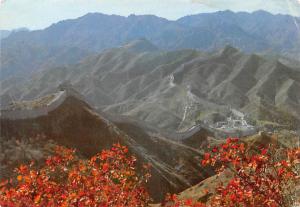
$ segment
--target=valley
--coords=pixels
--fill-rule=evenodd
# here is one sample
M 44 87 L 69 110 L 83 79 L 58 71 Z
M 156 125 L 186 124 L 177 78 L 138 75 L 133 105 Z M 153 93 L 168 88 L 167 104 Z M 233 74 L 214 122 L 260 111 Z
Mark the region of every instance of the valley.
M 56 147 L 60 146 L 75 150 L 71 160 L 75 158 L 83 172 L 80 178 L 96 175 L 95 168 L 87 169 L 93 163 L 105 174 L 101 181 L 107 179 L 108 175 L 116 176 L 109 180 L 110 184 L 118 186 L 121 182 L 116 175 L 120 169 L 109 170 L 108 163 L 99 164 L 107 159 L 109 153 L 119 155 L 115 146 L 124 146 L 124 154 L 129 153 L 137 166 L 119 177 L 141 176 L 144 172 L 145 165 L 150 165 L 149 178 L 144 186 L 152 206 L 168 206 L 166 199 L 169 194 L 177 194 L 179 199 L 189 199 L 206 203 L 220 192 L 220 182 L 227 185 L 240 171 L 240 163 L 245 168 L 244 172 L 254 172 L 262 166 L 269 164 L 278 168 L 289 176 L 298 181 L 300 126 L 300 34 L 296 25 L 300 24 L 300 17 L 271 13 L 261 10 L 250 12 L 225 10 L 208 13 L 192 14 L 171 20 L 153 15 L 108 15 L 100 13 L 88 13 L 78 18 L 62 20 L 42 29 L 34 30 L 24 29 L 0 30 L 0 180 L 16 177 L 15 183 L 0 184 L 1 190 L 3 185 L 27 182 L 28 177 L 23 178 L 15 168 L 21 165 L 31 166 L 33 160 L 39 168 L 44 163 L 49 164 L 48 158 L 53 155 L 59 165 L 61 161 L 55 154 Z M 288 164 L 277 161 L 282 158 L 290 159 L 293 147 L 295 159 Z M 257 187 L 252 182 L 245 190 L 247 196 L 249 186 L 254 194 Z M 121 188 L 131 187 L 135 181 L 131 180 Z M 100 156 L 100 163 L 93 162 L 94 156 Z M 284 157 L 281 153 L 286 149 L 290 154 Z M 76 172 L 70 171 L 67 182 Z M 273 156 L 272 147 L 280 153 Z M 264 177 L 260 183 L 264 183 L 271 175 Z M 280 207 L 264 204 L 258 207 Z M 218 173 L 219 167 L 228 169 Z M 91 182 L 87 182 L 91 189 L 95 190 Z M 50 180 L 53 168 L 45 182 Z M 62 168 L 66 172 L 74 168 Z M 31 196 L 29 200 L 40 200 Z M 216 158 L 212 153 L 220 153 Z M 295 188 L 300 186 L 295 182 Z
M 213 125 L 218 121 L 225 121 L 232 108 L 243 112 L 249 121 L 258 120 L 258 124 L 267 122 L 284 127 L 290 125 L 295 130 L 299 124 L 300 100 L 300 74 L 299 70 L 285 65 L 277 60 L 270 60 L 254 54 L 248 55 L 230 46 L 213 53 L 206 53 L 193 50 L 162 51 L 152 50 L 153 46 L 149 41 L 142 39 L 119 48 L 110 49 L 82 60 L 79 64 L 64 67 L 50 68 L 37 73 L 26 81 L 21 81 L 17 86 L 15 82 L 8 82 L 2 85 L 3 90 L 1 94 L 2 108 L 13 100 L 26 100 L 40 97 L 52 92 L 61 84 L 69 83 L 85 97 L 87 102 L 100 111 L 112 114 L 130 116 L 162 129 L 180 131 L 184 131 L 193 126 L 198 122 L 206 122 Z

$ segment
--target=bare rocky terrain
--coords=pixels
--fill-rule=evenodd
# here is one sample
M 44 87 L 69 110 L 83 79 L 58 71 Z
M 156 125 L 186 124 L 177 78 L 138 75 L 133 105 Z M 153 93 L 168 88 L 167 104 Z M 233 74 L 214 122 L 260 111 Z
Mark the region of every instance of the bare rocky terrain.
M 162 51 L 145 39 L 140 39 L 118 48 L 109 49 L 97 55 L 93 55 L 72 66 L 51 68 L 35 74 L 26 81 L 15 82 L 7 80 L 2 82 L 1 99 L 3 107 L 13 100 L 26 100 L 40 97 L 54 91 L 61 83 L 68 82 L 86 98 L 87 102 L 100 111 L 117 115 L 124 115 L 136 118 L 156 127 L 167 130 L 185 131 L 197 122 L 205 121 L 212 122 L 224 119 L 231 108 L 238 109 L 257 124 L 267 124 L 295 128 L 299 127 L 300 107 L 300 69 L 288 66 L 276 59 L 270 59 L 254 54 L 246 54 L 230 46 L 215 52 L 205 53 L 190 49 L 170 51 Z
M 209 137 L 210 133 L 204 129 L 193 136 L 197 136 L 197 142 L 193 146 L 184 144 L 175 140 L 170 137 L 165 137 L 158 131 L 151 127 L 126 117 L 120 118 L 113 118 L 112 121 L 108 120 L 103 113 L 101 115 L 92 108 L 77 96 L 69 95 L 66 97 L 60 97 L 64 99 L 60 104 L 50 110 L 45 114 L 29 117 L 22 116 L 18 118 L 15 114 L 12 118 L 7 115 L 12 111 L 31 111 L 30 116 L 38 111 L 39 107 L 28 108 L 29 101 L 25 108 L 12 108 L 5 111 L 1 111 L 2 115 L 0 122 L 1 126 L 1 179 L 11 175 L 13 168 L 22 163 L 27 163 L 35 159 L 38 163 L 53 153 L 53 148 L 56 144 L 76 149 L 78 153 L 81 157 L 89 157 L 99 152 L 103 149 L 108 149 L 115 143 L 120 143 L 129 147 L 131 153 L 135 155 L 138 159 L 140 168 L 145 163 L 151 164 L 151 178 L 148 184 L 149 191 L 154 201 L 158 201 L 162 199 L 167 192 L 177 193 L 197 183 L 201 180 L 212 175 L 212 171 L 208 169 L 202 170 L 199 159 L 204 151 L 199 147 L 210 142 L 214 142 L 215 138 Z M 159 193 L 156 189 L 160 189 Z
M 300 24 L 299 18 L 286 15 L 273 15 L 264 11 L 257 11 L 252 13 L 223 11 L 207 14 L 191 15 L 173 21 L 151 15 L 131 15 L 126 17 L 96 13 L 90 13 L 76 19 L 61 21 L 41 30 L 0 31 L 0 42 L 1 48 L 0 63 L 0 178 L 10 177 L 15 166 L 35 160 L 39 163 L 52 154 L 54 145 L 61 145 L 76 149 L 80 157 L 87 158 L 117 142 L 129 147 L 131 153 L 137 157 L 139 170 L 143 163 L 151 163 L 151 179 L 147 187 L 155 203 L 161 201 L 167 193 L 179 193 L 184 198 L 206 199 L 199 192 L 208 187 L 213 188 L 216 182 L 229 177 L 216 178 L 212 169 L 201 167 L 200 160 L 207 147 L 221 143 L 228 134 L 219 129 L 237 120 L 231 120 L 232 111 L 242 115 L 242 121 L 252 128 L 251 136 L 242 138 L 245 143 L 255 146 L 276 142 L 285 147 L 295 146 L 296 133 L 300 133 L 300 37 L 295 24 Z M 281 138 L 275 139 L 272 133 L 277 133 Z M 260 129 L 270 132 L 256 134 Z M 220 127 L 213 127 L 221 123 L 225 123 L 230 121 Z

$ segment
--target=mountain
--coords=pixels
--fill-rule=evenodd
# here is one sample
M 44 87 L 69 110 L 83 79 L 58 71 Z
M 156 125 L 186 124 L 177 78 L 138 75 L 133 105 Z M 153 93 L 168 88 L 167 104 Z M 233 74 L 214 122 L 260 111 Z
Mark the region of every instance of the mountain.
M 211 14 L 205 14 L 193 15 L 181 18 L 177 21 L 185 25 L 188 25 L 194 28 L 210 28 L 214 30 L 219 34 L 219 30 L 230 32 L 238 36 L 236 38 L 229 41 L 230 44 L 246 51 L 258 51 L 259 49 L 256 44 L 254 48 L 249 50 L 250 47 L 244 44 L 245 48 L 238 43 L 234 43 L 234 41 L 239 41 L 244 43 L 243 36 L 237 32 L 243 32 L 256 40 L 250 42 L 261 42 L 261 50 L 265 50 L 269 53 L 278 53 L 279 49 L 281 54 L 287 54 L 299 59 L 299 52 L 297 48 L 300 42 L 299 35 L 299 30 L 297 25 L 300 21 L 299 17 L 292 17 L 288 15 L 273 15 L 263 10 L 259 10 L 250 14 L 245 12 L 234 13 L 230 11 L 218 12 Z M 284 30 L 277 29 L 279 25 L 283 25 Z M 228 34 L 224 33 L 227 37 L 223 38 L 228 38 Z M 295 52 L 297 54 L 291 54 Z
M 10 176 L 14 167 L 21 163 L 28 162 L 33 159 L 39 162 L 52 153 L 53 147 L 57 144 L 76 149 L 80 157 L 87 158 L 104 149 L 110 148 L 113 143 L 120 143 L 129 147 L 130 152 L 138 158 L 138 169 L 145 163 L 151 163 L 151 178 L 147 187 L 154 201 L 161 201 L 167 192 L 178 193 L 204 180 L 196 189 L 206 186 L 213 182 L 214 170 L 201 167 L 200 160 L 206 147 L 222 142 L 222 137 L 229 135 L 222 130 L 225 122 L 234 121 L 234 126 L 248 122 L 251 128 L 276 130 L 283 129 L 299 130 L 300 122 L 300 37 L 296 25 L 300 18 L 286 15 L 273 15 L 264 11 L 257 11 L 252 13 L 223 11 L 214 13 L 187 16 L 174 21 L 151 15 L 131 15 L 127 17 L 90 13 L 77 19 L 60 21 L 43 30 L 29 31 L 25 30 L 15 31 L 1 40 L 0 91 L 1 112 L 0 117 L 0 178 Z M 271 140 L 261 137 L 258 144 Z M 236 121 L 234 113 L 243 118 Z M 256 144 L 256 139 L 248 142 Z
M 0 154 L 1 168 L 1 175 L 5 176 L 12 174 L 12 169 L 22 162 L 28 162 L 33 159 L 38 160 L 42 160 L 47 155 L 51 154 L 51 148 L 56 144 L 62 145 L 71 148 L 75 148 L 81 157 L 89 157 L 99 152 L 103 149 L 107 149 L 111 147 L 113 143 L 120 143 L 129 147 L 130 152 L 136 156 L 139 162 L 140 168 L 143 163 L 147 163 L 151 164 L 151 178 L 148 185 L 149 192 L 154 201 L 161 201 L 167 192 L 177 193 L 197 183 L 201 180 L 213 174 L 211 169 L 202 170 L 199 159 L 203 153 L 201 149 L 189 146 L 166 138 L 153 128 L 147 125 L 125 117 L 109 117 L 111 121 L 106 118 L 103 113 L 98 113 L 86 103 L 83 97 L 78 93 L 68 84 L 62 84 L 56 92 L 34 100 L 17 102 L 12 103 L 6 110 L 1 110 L 1 117 L 0 121 L 1 127 L 1 150 Z M 208 138 L 203 128 L 202 132 L 199 131 L 197 135 L 198 139 L 197 145 L 199 146 L 203 143 L 213 142 L 214 138 Z
M 125 17 L 114 15 L 106 15 L 98 13 L 90 13 L 77 19 L 65 20 L 52 25 L 44 30 L 15 32 L 7 38 L 3 39 L 1 50 L 1 79 L 5 79 L 16 75 L 20 76 L 24 76 L 43 69 L 60 65 L 73 63 L 91 53 L 102 51 L 108 48 L 117 47 L 137 39 L 146 38 L 162 49 L 169 50 L 188 48 L 210 51 L 222 48 L 228 44 L 247 52 L 256 52 L 287 56 L 298 60 L 300 56 L 300 41 L 299 32 L 295 24 L 300 21 L 298 17 L 294 17 L 286 15 L 273 15 L 264 11 L 259 11 L 251 13 L 240 12 L 236 13 L 229 11 L 223 11 L 214 13 L 194 15 L 181 18 L 179 20 L 173 21 L 151 15 L 132 15 Z
M 9 36 L 11 32 L 12 31 L 6 30 L 0 30 L 0 40 L 1 40 Z
M 299 126 L 300 98 L 299 94 L 300 88 L 300 71 L 284 64 L 275 59 L 268 59 L 255 54 L 246 54 L 235 48 L 228 46 L 216 52 L 205 53 L 190 49 L 171 51 L 165 51 L 157 50 L 149 41 L 141 39 L 118 48 L 108 49 L 97 55 L 89 56 L 78 64 L 67 67 L 56 67 L 37 73 L 25 82 L 16 83 L 16 81 L 2 81 L 1 99 L 3 106 L 13 100 L 23 100 L 37 98 L 52 92 L 63 82 L 69 81 L 86 99 L 95 108 L 108 113 L 134 117 L 158 128 L 182 131 L 194 126 L 196 122 L 208 121 L 210 123 L 225 120 L 231 108 L 242 111 L 251 120 L 256 120 L 257 124 L 273 124 L 279 126 L 290 126 L 294 128 Z
M 159 50 L 159 48 L 154 45 L 149 41 L 147 39 L 141 38 L 143 39 L 140 39 L 130 42 L 129 43 L 122 46 L 125 49 L 129 51 L 137 53 L 150 52 L 154 52 Z
M 228 169 L 222 173 L 210 177 L 202 181 L 198 184 L 192 187 L 185 190 L 179 194 L 178 193 L 178 198 L 183 199 L 191 199 L 199 201 L 206 203 L 210 198 L 214 194 L 215 194 L 220 184 L 227 185 L 230 179 L 232 179 L 234 175 L 234 172 Z M 282 148 L 294 148 L 299 142 L 299 137 L 295 137 L 295 135 L 289 132 L 283 132 L 283 131 L 272 135 L 264 134 L 264 133 L 240 139 L 245 145 L 251 147 L 249 148 L 257 150 L 257 148 L 271 144 L 275 145 Z M 161 205 L 156 205 L 159 206 Z
M 9 35 L 13 33 L 25 31 L 29 32 L 29 29 L 25 27 L 23 27 L 19 28 L 10 30 L 0 30 L 0 41 L 5 38 L 9 36 Z

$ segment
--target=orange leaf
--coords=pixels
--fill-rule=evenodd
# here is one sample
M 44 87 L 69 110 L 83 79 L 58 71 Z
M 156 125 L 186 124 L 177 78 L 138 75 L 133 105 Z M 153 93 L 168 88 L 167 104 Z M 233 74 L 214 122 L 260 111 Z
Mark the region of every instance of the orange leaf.
M 17 178 L 18 181 L 22 181 L 23 177 L 20 175 L 18 175 Z

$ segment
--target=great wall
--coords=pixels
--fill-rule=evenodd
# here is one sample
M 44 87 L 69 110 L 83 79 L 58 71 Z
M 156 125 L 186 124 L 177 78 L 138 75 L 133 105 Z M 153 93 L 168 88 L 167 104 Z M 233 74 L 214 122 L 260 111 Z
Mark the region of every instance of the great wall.
M 46 115 L 50 112 L 54 110 L 59 106 L 65 101 L 67 97 L 72 96 L 77 98 L 83 101 L 83 97 L 69 86 L 70 85 L 65 84 L 60 86 L 59 87 L 57 92 L 48 95 L 32 101 L 24 101 L 12 102 L 7 108 L 3 109 L 1 109 L 0 115 L 1 119 L 17 120 L 20 119 L 30 119 Z
M 24 119 L 31 119 L 46 115 L 50 112 L 54 110 L 58 107 L 65 101 L 67 97 L 72 96 L 77 98 L 80 100 L 85 100 L 83 96 L 76 92 L 70 84 L 63 84 L 58 87 L 57 92 L 51 94 L 31 101 L 24 101 L 14 102 L 7 108 L 1 110 L 0 115 L 1 119 L 17 120 Z M 230 109 L 231 113 L 229 117 L 227 117 L 227 121 L 217 122 L 213 124 L 208 124 L 203 122 L 196 124 L 187 130 L 182 132 L 171 133 L 174 140 L 180 141 L 192 136 L 198 132 L 202 129 L 206 129 L 213 132 L 214 136 L 221 138 L 229 136 L 235 137 L 239 137 L 248 136 L 257 133 L 257 129 L 253 126 L 248 124 L 243 113 L 238 111 L 234 109 Z

